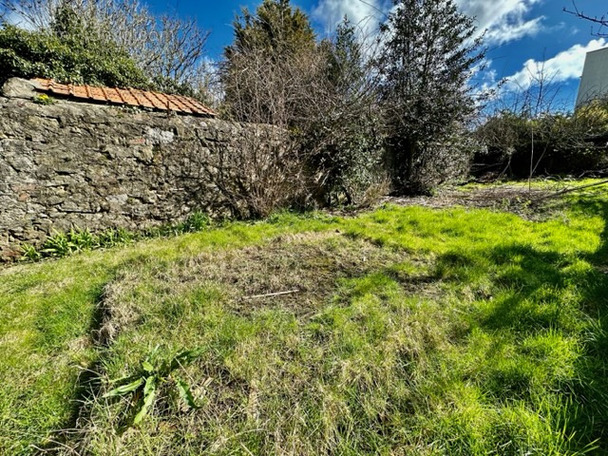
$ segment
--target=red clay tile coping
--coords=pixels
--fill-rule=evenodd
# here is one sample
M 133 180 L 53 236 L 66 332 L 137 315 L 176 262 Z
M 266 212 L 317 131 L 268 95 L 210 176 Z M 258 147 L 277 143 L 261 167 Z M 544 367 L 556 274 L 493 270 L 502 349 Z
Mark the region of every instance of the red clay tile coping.
M 77 99 L 86 100 L 141 107 L 187 114 L 215 117 L 216 113 L 196 100 L 189 97 L 161 93 L 136 89 L 126 89 L 99 87 L 84 85 L 61 84 L 49 79 L 36 78 L 31 80 L 37 91 L 45 92 Z

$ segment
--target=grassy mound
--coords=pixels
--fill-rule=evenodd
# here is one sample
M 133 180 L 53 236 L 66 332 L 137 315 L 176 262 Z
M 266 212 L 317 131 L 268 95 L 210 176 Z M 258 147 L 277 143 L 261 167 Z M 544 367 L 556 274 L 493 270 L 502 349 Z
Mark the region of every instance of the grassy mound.
M 46 449 L 65 454 L 121 455 L 146 454 L 418 454 L 422 455 L 555 454 L 603 453 L 608 451 L 607 307 L 608 303 L 607 197 L 600 189 L 566 196 L 560 210 L 544 221 L 531 221 L 501 211 L 388 206 L 353 218 L 281 214 L 263 223 L 238 224 L 174 238 L 153 240 L 118 249 L 85 253 L 53 262 L 16 266 L 0 272 L 0 378 L 0 454 L 30 454 Z M 124 376 L 137 380 L 155 371 L 154 396 L 150 386 L 108 398 Z M 194 358 L 164 371 L 153 370 L 185 350 L 196 350 Z M 132 418 L 150 396 L 146 418 L 135 425 Z

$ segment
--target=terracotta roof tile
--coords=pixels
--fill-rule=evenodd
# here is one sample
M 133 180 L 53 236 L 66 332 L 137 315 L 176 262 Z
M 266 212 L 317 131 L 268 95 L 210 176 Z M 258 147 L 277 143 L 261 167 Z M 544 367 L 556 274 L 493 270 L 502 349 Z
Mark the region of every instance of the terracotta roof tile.
M 77 99 L 90 100 L 150 108 L 166 111 L 215 117 L 216 113 L 196 100 L 188 97 L 134 89 L 126 89 L 99 87 L 84 85 L 61 84 L 49 79 L 36 78 L 31 81 L 36 85 L 36 90 Z
M 130 105 L 137 105 L 138 103 L 137 99 L 132 95 L 130 91 L 125 90 L 122 94 L 123 99 L 125 104 Z
M 86 88 L 81 86 L 72 86 L 71 88 L 70 95 L 79 98 L 89 98 L 89 94 Z

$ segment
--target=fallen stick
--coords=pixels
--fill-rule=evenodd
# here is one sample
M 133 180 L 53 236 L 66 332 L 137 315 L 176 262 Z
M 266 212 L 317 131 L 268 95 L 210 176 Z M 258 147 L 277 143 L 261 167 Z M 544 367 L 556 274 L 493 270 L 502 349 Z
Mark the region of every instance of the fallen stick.
M 300 292 L 300 290 L 289 290 L 291 291 L 287 291 L 272 293 L 258 295 L 246 296 L 242 298 L 244 299 L 258 299 L 268 297 L 272 297 L 285 295 L 292 294 Z

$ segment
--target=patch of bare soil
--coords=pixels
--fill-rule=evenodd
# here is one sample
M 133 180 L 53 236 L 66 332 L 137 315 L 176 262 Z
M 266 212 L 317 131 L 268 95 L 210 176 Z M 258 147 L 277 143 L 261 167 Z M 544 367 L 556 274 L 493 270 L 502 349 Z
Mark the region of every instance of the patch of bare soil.
M 442 209 L 454 207 L 460 207 L 495 210 L 511 212 L 529 220 L 543 220 L 561 208 L 560 199 L 556 198 L 564 187 L 529 188 L 521 185 L 498 184 L 498 185 L 476 188 L 452 186 L 441 187 L 432 195 L 396 196 L 386 196 L 370 207 L 352 210 L 333 210 L 328 212 L 332 215 L 339 216 L 353 216 L 376 209 L 386 204 L 392 204 L 402 206 L 418 206 L 436 209 Z
M 406 260 L 406 253 L 382 248 L 362 239 L 349 239 L 336 232 L 326 232 L 281 236 L 267 244 L 238 249 L 202 254 L 187 260 L 171 271 L 166 280 L 178 281 L 183 285 L 189 283 L 212 283 L 220 285 L 226 292 L 229 298 L 227 305 L 236 312 L 247 313 L 262 307 L 281 307 L 300 315 L 316 310 L 334 292 L 340 279 L 362 276 Z
M 439 191 L 436 195 L 430 196 L 398 197 L 388 197 L 383 202 L 389 202 L 408 206 L 415 205 L 436 208 L 443 208 L 455 206 L 461 206 L 479 208 L 487 208 L 506 209 L 538 200 L 551 194 L 553 192 L 547 190 L 535 189 L 530 190 L 526 188 L 506 185 L 502 186 L 463 190 L 456 188 L 446 188 Z
M 220 290 L 222 304 L 235 313 L 246 315 L 263 308 L 283 309 L 301 318 L 312 317 L 325 306 L 332 297 L 339 296 L 341 280 L 383 271 L 393 276 L 409 294 L 424 296 L 438 293 L 437 286 L 429 277 L 395 272 L 394 267 L 406 262 L 422 273 L 428 270 L 428 260 L 412 258 L 410 253 L 381 247 L 363 239 L 352 238 L 335 231 L 280 236 L 264 244 L 244 248 L 208 251 L 172 264 L 168 267 L 146 264 L 134 268 L 107 285 L 104 291 L 103 307 L 104 319 L 98 338 L 102 344 L 108 344 L 124 328 L 134 324 L 146 311 L 147 302 L 160 302 L 175 296 L 186 296 L 202 288 Z M 146 284 L 146 291 L 137 291 L 142 283 Z

